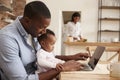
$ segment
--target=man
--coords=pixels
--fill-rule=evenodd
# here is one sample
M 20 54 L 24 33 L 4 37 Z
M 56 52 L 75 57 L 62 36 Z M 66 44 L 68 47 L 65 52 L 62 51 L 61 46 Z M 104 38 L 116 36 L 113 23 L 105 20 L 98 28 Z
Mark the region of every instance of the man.
M 52 79 L 60 73 L 61 72 L 54 70 L 56 69 L 52 69 L 46 72 L 42 73 L 35 73 L 35 69 L 33 65 L 33 64 L 36 60 L 36 52 L 40 47 L 36 38 L 38 36 L 45 33 L 46 32 L 46 28 L 49 26 L 51 18 L 51 15 L 49 10 L 45 4 L 43 2 L 39 1 L 35 1 L 29 3 L 25 6 L 24 13 L 23 17 L 19 17 L 12 23 L 8 25 L 1 30 L 0 31 L 0 67 L 1 71 L 6 79 L 7 80 L 50 80 Z M 63 65 L 64 69 L 64 71 L 79 70 L 83 67 L 82 66 L 80 63 L 73 61 L 68 61 L 69 60 L 75 60 L 84 59 L 85 56 L 87 59 L 88 55 L 86 54 L 75 54 L 77 55 L 67 56 L 55 56 L 58 58 L 67 61 L 67 62 Z

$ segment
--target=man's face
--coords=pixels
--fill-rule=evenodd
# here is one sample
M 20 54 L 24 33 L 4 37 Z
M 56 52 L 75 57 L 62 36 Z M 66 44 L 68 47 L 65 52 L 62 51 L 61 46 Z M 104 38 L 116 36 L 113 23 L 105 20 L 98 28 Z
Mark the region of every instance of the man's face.
M 39 21 L 39 19 L 34 19 L 30 21 L 29 28 L 29 32 L 33 37 L 37 37 L 41 35 L 42 34 L 46 33 L 46 28 L 49 26 L 51 18 L 50 20 L 50 18 L 46 18 L 42 17 Z

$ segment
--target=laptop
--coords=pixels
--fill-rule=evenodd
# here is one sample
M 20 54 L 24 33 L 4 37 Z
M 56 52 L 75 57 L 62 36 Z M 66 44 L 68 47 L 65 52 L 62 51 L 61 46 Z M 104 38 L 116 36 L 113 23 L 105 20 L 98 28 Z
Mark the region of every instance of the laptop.
M 97 46 L 97 48 L 96 48 L 94 53 L 90 59 L 88 63 L 84 64 L 83 63 L 84 67 L 82 70 L 83 71 L 90 71 L 94 70 L 94 69 L 96 66 L 99 60 L 103 53 L 105 49 L 105 47 L 101 46 Z

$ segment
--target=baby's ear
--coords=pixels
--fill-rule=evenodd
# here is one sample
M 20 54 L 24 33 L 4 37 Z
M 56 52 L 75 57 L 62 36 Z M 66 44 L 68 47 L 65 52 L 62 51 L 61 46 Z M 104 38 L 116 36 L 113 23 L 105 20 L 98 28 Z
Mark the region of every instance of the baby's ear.
M 43 42 L 42 40 L 40 43 L 41 46 L 44 46 L 45 44 L 44 40 Z

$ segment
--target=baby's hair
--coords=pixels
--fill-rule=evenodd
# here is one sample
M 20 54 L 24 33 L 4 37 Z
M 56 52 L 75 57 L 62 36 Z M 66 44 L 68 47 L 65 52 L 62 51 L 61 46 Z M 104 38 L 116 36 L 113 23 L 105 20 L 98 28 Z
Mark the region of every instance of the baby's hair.
M 55 34 L 52 30 L 48 29 L 46 29 L 46 32 L 47 33 L 43 34 L 37 38 L 39 42 L 40 42 L 48 38 L 48 35 L 52 35 L 55 36 Z

